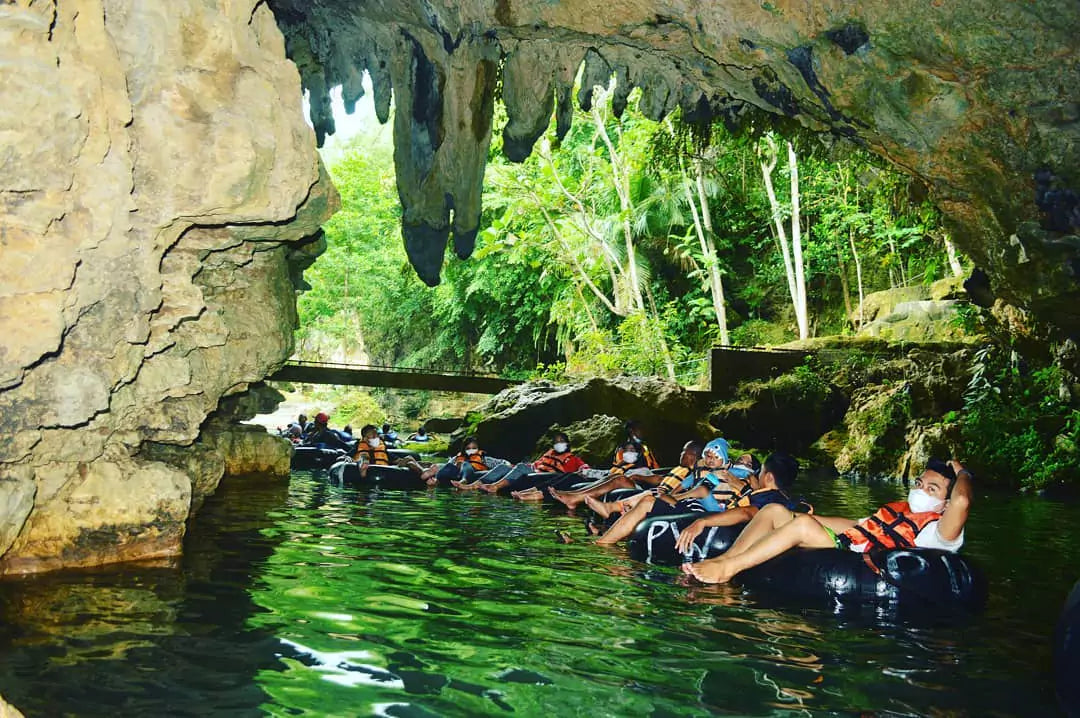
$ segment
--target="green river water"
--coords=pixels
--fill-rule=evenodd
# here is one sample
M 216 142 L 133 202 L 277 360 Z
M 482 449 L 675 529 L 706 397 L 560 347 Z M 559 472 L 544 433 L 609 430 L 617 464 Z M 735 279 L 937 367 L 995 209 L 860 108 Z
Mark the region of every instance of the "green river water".
M 978 494 L 964 549 L 990 577 L 991 597 L 985 614 L 940 625 L 893 625 L 887 618 L 784 607 L 735 587 L 692 587 L 676 571 L 634 563 L 620 550 L 603 550 L 586 541 L 562 545 L 552 537 L 557 528 L 583 536 L 579 521 L 554 508 L 447 491 L 365 492 L 328 486 L 318 475 L 296 472 L 289 484 L 229 479 L 191 524 L 182 561 L 177 567 L 127 566 L 97 572 L 75 572 L 0 582 L 0 694 L 30 716 L 91 715 L 123 716 L 368 715 L 407 716 L 552 715 L 629 716 L 740 715 L 1055 715 L 1049 636 L 1065 595 L 1080 573 L 1080 529 L 1073 506 L 1031 498 Z M 802 481 L 801 491 L 823 513 L 859 516 L 904 492 L 899 486 L 857 484 L 825 477 Z

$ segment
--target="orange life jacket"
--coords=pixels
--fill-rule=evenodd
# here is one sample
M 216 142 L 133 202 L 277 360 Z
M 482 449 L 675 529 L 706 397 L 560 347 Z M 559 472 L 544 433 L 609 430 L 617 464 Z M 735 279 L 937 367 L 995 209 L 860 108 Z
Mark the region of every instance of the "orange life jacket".
M 691 473 L 691 469 L 681 466 L 677 466 L 670 470 L 662 479 L 657 488 L 663 493 L 668 494 L 680 490 L 683 482 Z
M 943 514 L 936 512 L 912 512 L 908 503 L 903 501 L 887 503 L 880 508 L 862 524 L 857 525 L 842 534 L 853 544 L 871 543 L 870 549 L 910 548 L 915 546 L 915 539 L 921 530 L 931 522 L 939 520 Z
M 566 473 L 565 464 L 574 455 L 568 451 L 561 454 L 556 454 L 553 449 L 546 452 L 534 462 L 533 467 L 536 472 L 553 473 Z
M 639 456 L 638 462 L 644 461 L 645 467 L 651 469 L 659 468 L 659 464 L 657 459 L 648 447 L 643 443 L 637 445 Z M 620 447 L 615 454 L 614 464 L 619 465 L 625 463 L 622 458 L 623 451 Z M 631 468 L 637 464 L 631 464 L 630 467 Z
M 622 462 L 618 462 L 608 471 L 609 475 L 613 476 L 625 474 L 627 471 L 636 467 L 636 463 Z
M 372 448 L 365 439 L 358 442 L 353 458 L 360 461 L 361 455 L 364 455 L 370 464 L 388 466 L 390 462 L 389 456 L 384 446 L 380 444 L 379 448 Z
M 719 503 L 727 508 L 734 508 L 749 505 L 747 496 L 748 497 L 752 490 L 748 482 L 738 492 L 725 482 L 722 481 L 712 489 L 712 495 Z M 745 500 L 742 504 L 738 502 Z
M 489 469 L 484 460 L 485 454 L 481 449 L 474 454 L 470 455 L 460 452 L 455 459 L 455 463 L 462 466 L 466 461 L 470 464 L 478 471 L 485 471 Z

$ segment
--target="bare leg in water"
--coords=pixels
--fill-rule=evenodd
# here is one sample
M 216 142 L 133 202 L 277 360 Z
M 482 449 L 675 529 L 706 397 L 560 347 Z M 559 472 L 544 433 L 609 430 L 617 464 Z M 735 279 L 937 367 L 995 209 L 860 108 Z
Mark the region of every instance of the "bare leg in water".
M 583 501 L 587 506 L 605 519 L 609 518 L 613 514 L 620 513 L 624 513 L 638 503 L 651 495 L 647 490 L 619 501 L 605 502 L 591 496 L 587 496 Z
M 629 478 L 622 474 L 603 480 L 591 486 L 581 490 L 564 492 L 552 488 L 548 490 L 552 497 L 564 504 L 569 508 L 573 509 L 584 501 L 586 497 L 596 497 L 618 488 L 635 488 L 636 484 Z
M 645 498 L 639 501 L 628 511 L 623 514 L 598 540 L 597 544 L 612 545 L 629 536 L 653 508 L 657 499 L 649 494 Z
M 515 491 L 511 492 L 511 496 L 517 500 L 526 501 L 532 501 L 536 502 L 543 501 L 545 496 L 544 492 L 537 488 L 533 487 L 520 491 Z
M 824 530 L 826 526 L 836 532 L 843 532 L 855 525 L 855 520 L 832 517 L 819 517 L 795 513 L 778 504 L 770 504 L 758 512 L 726 554 L 720 557 L 693 564 L 683 564 L 683 571 L 706 583 L 725 583 L 742 571 L 760 564 L 794 547 L 819 548 L 833 548 L 835 544 L 831 536 Z

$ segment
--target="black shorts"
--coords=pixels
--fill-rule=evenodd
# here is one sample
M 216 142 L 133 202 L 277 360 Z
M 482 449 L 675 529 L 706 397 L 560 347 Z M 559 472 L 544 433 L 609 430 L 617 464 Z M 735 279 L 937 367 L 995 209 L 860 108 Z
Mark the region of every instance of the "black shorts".
M 648 516 L 664 516 L 691 513 L 707 513 L 705 508 L 698 499 L 685 499 L 677 502 L 673 505 L 659 499 L 658 498 Z

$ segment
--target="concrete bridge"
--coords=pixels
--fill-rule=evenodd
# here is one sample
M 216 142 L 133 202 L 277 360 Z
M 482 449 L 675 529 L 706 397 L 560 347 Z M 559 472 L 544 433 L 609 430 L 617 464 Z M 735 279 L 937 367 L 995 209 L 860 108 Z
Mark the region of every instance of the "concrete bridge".
M 274 381 L 283 381 L 305 383 L 442 391 L 466 393 L 495 394 L 508 387 L 523 382 L 493 375 L 459 371 L 439 371 L 422 369 L 306 361 L 290 361 L 267 379 Z
M 284 381 L 301 383 L 359 386 L 487 394 L 495 394 L 508 387 L 523 382 L 490 374 L 461 371 L 408 368 L 309 361 L 290 361 L 268 379 L 272 381 Z M 720 397 L 730 395 L 741 380 L 752 379 L 768 379 L 789 371 L 803 363 L 809 352 L 804 351 L 733 347 L 712 348 L 709 358 L 709 387 L 701 392 Z
M 790 371 L 803 364 L 813 352 L 803 350 L 773 349 L 758 347 L 729 347 L 715 347 L 711 350 L 709 371 L 710 383 L 708 393 L 718 398 L 731 396 L 740 382 L 755 379 L 764 380 L 774 378 Z

